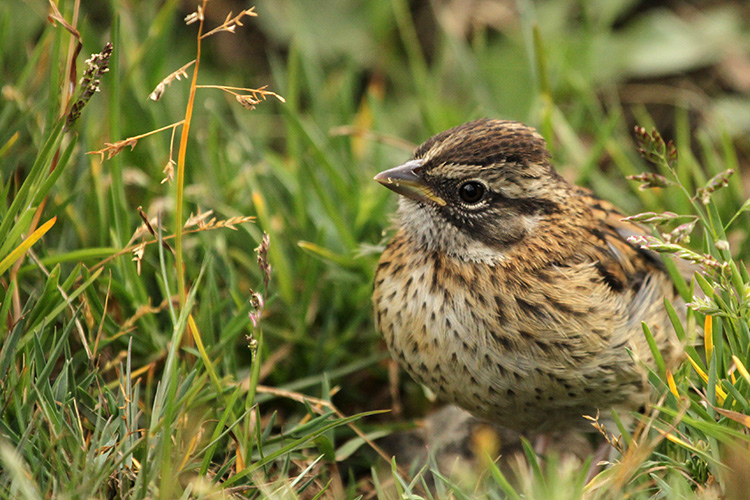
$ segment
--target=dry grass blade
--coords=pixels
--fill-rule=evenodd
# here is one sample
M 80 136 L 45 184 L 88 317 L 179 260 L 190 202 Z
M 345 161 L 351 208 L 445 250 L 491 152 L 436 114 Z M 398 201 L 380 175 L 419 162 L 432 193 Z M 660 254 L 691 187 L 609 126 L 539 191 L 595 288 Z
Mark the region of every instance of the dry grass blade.
M 81 41 L 81 36 L 77 29 L 67 22 L 62 15 L 56 5 L 52 0 L 49 0 L 51 11 L 48 15 L 48 19 L 54 26 L 56 22 L 59 23 L 78 40 L 79 44 Z
M 140 216 L 143 221 L 145 227 L 155 238 L 159 239 L 159 236 L 149 221 L 147 216 L 139 205 L 138 210 Z M 174 255 L 174 249 L 163 239 L 161 238 L 162 246 L 169 251 Z M 140 246 L 145 244 L 141 244 Z
M 81 36 L 78 30 L 66 20 L 64 18 L 55 4 L 52 0 L 49 0 L 49 3 L 51 11 L 48 15 L 48 21 L 54 25 L 59 22 L 76 40 L 76 46 L 71 55 L 68 76 L 68 96 L 72 95 L 77 79 L 77 69 L 76 60 L 83 46 Z

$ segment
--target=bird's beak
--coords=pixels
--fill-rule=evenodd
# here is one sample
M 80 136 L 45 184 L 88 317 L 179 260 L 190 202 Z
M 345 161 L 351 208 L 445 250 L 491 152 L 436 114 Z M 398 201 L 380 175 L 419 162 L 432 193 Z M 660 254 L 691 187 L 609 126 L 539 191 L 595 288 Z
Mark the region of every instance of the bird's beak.
M 373 179 L 399 194 L 415 200 L 425 202 L 430 201 L 442 206 L 446 206 L 446 201 L 434 193 L 434 192 L 425 181 L 421 174 L 421 168 L 423 160 L 419 159 L 409 161 L 402 165 L 382 172 L 376 175 Z

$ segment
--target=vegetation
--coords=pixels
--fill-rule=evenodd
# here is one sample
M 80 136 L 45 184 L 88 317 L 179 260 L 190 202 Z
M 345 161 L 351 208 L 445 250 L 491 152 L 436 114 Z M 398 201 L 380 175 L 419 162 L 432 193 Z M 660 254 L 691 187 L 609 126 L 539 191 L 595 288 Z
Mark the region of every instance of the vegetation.
M 675 1 L 668 7 L 638 5 L 629 0 L 477 2 L 261 1 L 256 7 L 232 2 L 135 2 L 33 1 L 0 4 L 0 66 L 3 78 L 0 129 L 0 497 L 7 498 L 547 498 L 741 498 L 747 488 L 750 398 L 750 277 L 744 261 L 750 253 L 747 193 L 750 110 L 748 6 L 725 1 L 701 8 Z M 432 403 L 414 382 L 389 376 L 389 359 L 372 324 L 370 298 L 373 271 L 389 229 L 395 198 L 371 179 L 376 172 L 404 161 L 414 145 L 432 134 L 481 115 L 517 119 L 536 126 L 547 138 L 560 172 L 655 227 L 654 235 L 637 243 L 694 262 L 700 269 L 692 287 L 680 290 L 689 306 L 686 321 L 672 310 L 676 333 L 685 343 L 685 362 L 672 372 L 660 363 L 651 375 L 656 405 L 617 441 L 613 440 L 612 464 L 587 483 L 587 466 L 555 455 L 540 459 L 525 442 L 526 463 L 487 460 L 482 439 L 475 447 L 481 463 L 472 477 L 459 477 L 390 461 L 376 439 L 412 428 Z M 389 413 L 396 393 L 405 405 Z

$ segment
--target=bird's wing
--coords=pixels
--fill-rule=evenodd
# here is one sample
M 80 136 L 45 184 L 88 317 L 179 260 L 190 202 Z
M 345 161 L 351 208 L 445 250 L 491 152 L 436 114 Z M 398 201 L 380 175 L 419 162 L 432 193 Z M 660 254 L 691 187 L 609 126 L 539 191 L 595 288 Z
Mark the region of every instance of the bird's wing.
M 648 229 L 638 224 L 623 220 L 624 216 L 610 203 L 604 200 L 599 200 L 589 193 L 592 212 L 610 257 L 602 259 L 603 266 L 607 272 L 621 280 L 622 287 L 620 291 L 626 299 L 628 319 L 625 331 L 636 331 L 642 321 L 648 324 L 665 358 L 671 357 L 673 349 L 668 318 L 663 312 L 663 301 L 666 296 L 679 308 L 682 302 L 666 270 L 659 254 L 636 245 L 627 241 L 630 236 L 651 234 Z

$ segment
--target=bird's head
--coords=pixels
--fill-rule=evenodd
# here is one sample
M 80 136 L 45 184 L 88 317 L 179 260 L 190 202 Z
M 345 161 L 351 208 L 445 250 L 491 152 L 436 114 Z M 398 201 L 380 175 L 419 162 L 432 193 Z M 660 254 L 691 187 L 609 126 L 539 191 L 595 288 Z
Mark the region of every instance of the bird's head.
M 519 242 L 537 227 L 539 220 L 558 211 L 569 195 L 570 187 L 551 166 L 549 153 L 544 140 L 534 129 L 517 122 L 483 119 L 464 124 L 431 137 L 415 151 L 413 158 L 402 165 L 377 174 L 374 179 L 400 195 L 399 211 L 401 226 L 423 246 L 470 260 L 490 261 L 500 259 L 508 247 Z

